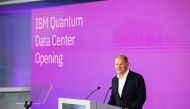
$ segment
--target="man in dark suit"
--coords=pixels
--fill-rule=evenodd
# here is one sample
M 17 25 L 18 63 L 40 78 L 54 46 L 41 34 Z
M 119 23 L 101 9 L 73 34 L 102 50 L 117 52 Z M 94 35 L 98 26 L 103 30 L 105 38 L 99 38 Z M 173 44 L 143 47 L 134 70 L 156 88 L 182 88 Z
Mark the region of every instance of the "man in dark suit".
M 109 100 L 108 104 L 113 105 L 120 107 L 122 107 L 122 109 L 142 109 L 142 107 L 146 99 L 146 89 L 144 80 L 142 76 L 141 75 L 134 72 L 128 69 L 129 63 L 128 64 L 128 59 L 127 57 L 123 55 L 120 55 L 115 58 L 115 67 L 117 74 L 112 80 L 112 93 Z

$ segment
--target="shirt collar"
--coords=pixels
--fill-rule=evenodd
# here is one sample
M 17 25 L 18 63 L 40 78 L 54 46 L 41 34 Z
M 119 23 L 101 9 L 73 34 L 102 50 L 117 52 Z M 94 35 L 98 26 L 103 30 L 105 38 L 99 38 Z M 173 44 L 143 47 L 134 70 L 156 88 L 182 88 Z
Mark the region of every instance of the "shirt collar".
M 128 70 L 124 73 L 123 78 L 119 78 L 119 75 L 117 73 L 117 78 L 122 79 L 126 79 L 129 72 L 129 69 L 126 69 Z

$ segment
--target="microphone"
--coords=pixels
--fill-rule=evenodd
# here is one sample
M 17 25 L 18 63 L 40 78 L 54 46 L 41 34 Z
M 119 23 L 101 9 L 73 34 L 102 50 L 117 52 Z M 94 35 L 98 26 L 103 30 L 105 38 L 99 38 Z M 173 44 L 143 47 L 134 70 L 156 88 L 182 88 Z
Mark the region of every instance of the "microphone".
M 103 103 L 105 103 L 107 96 L 108 92 L 113 88 L 111 87 L 107 90 L 106 95 L 104 99 Z
M 96 91 L 100 89 L 102 87 L 98 87 L 92 91 L 85 99 L 86 100 Z

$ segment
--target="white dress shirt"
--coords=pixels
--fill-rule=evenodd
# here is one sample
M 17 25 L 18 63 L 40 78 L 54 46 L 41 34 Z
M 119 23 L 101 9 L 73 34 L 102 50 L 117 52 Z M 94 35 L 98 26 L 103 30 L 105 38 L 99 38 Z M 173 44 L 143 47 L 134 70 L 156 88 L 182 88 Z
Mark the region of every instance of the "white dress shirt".
M 129 68 L 124 74 L 121 78 L 118 74 L 117 76 L 118 80 L 118 92 L 120 97 L 121 97 L 123 88 L 125 84 L 127 77 L 127 76 L 129 72 Z

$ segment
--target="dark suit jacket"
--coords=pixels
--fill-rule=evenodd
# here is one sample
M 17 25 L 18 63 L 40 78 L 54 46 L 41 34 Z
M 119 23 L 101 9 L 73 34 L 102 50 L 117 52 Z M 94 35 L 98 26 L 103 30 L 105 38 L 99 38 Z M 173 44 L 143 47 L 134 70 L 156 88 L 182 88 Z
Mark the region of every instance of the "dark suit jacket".
M 116 75 L 112 80 L 112 93 L 109 100 L 108 104 L 118 106 L 123 108 L 136 109 L 142 109 L 142 107 L 146 99 L 146 90 L 145 83 L 143 77 L 139 74 L 136 73 L 129 70 L 129 74 L 128 75 L 124 86 L 123 89 L 121 97 L 119 96 L 118 89 L 118 79 Z

